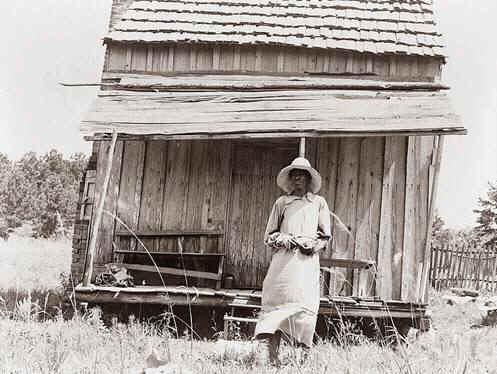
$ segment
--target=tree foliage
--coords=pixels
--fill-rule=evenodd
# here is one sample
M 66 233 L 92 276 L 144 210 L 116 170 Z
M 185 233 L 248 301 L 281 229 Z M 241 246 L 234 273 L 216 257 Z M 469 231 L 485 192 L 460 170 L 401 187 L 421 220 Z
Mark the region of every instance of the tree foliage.
M 20 160 L 13 162 L 4 154 L 0 154 L 0 227 L 17 227 L 24 223 L 33 223 L 36 235 L 46 237 L 53 235 L 61 221 L 67 227 L 72 224 L 78 195 L 79 181 L 87 163 L 87 157 L 81 153 L 72 154 L 67 160 L 58 150 L 53 150 L 41 156 L 33 152 L 26 153 Z
M 488 245 L 497 245 L 497 181 L 493 183 L 489 183 L 489 189 L 487 193 L 487 198 L 479 198 L 478 203 L 479 209 L 475 209 L 474 212 L 477 213 L 477 225 L 475 230 L 481 241 Z

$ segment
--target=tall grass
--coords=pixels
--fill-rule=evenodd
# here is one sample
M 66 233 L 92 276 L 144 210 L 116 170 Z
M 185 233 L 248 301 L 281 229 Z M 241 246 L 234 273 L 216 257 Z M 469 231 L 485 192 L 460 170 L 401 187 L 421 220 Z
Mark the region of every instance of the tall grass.
M 60 277 L 61 273 L 69 273 L 71 261 L 71 241 L 67 239 L 56 240 L 27 238 L 13 235 L 9 241 L 0 240 L 0 290 L 4 290 L 14 289 L 26 291 L 41 290 L 52 290 L 57 289 L 61 286 L 61 281 Z
M 423 373 L 471 374 L 497 373 L 497 329 L 488 327 L 475 329 L 470 327 L 480 321 L 480 313 L 475 304 L 449 306 L 443 303 L 440 294 L 433 294 L 431 302 L 434 328 L 418 337 L 411 336 L 409 342 L 400 347 L 381 345 L 345 330 L 340 345 L 322 341 L 313 348 L 309 358 L 303 364 L 297 359 L 299 352 L 289 346 L 283 346 L 280 356 L 283 366 L 278 368 L 256 366 L 257 344 L 245 341 L 217 342 L 173 338 L 167 322 L 163 326 L 138 321 L 132 317 L 126 325 L 115 320 L 110 324 L 104 324 L 100 309 L 92 309 L 83 314 L 77 313 L 70 319 L 64 319 L 60 313 L 46 319 L 46 299 L 33 296 L 41 290 L 49 294 L 60 290 L 59 273 L 69 271 L 70 243 L 16 238 L 12 243 L 0 243 L 0 269 L 9 271 L 0 273 L 2 285 L 18 285 L 17 301 L 11 309 L 0 308 L 0 373 L 140 373 L 148 356 L 154 349 L 162 359 L 171 357 L 170 369 L 156 372 L 169 373 L 283 373 L 379 373 Z

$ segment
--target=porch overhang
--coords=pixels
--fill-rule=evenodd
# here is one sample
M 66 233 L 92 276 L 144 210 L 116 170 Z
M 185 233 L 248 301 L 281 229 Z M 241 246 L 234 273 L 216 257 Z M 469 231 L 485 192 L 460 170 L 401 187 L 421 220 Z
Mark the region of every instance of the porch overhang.
M 109 133 L 116 131 L 121 139 L 216 139 L 239 138 L 312 137 L 467 134 L 459 117 L 451 107 L 449 98 L 444 91 L 447 87 L 432 83 L 390 82 L 356 79 L 316 78 L 216 76 L 150 77 L 137 76 L 120 78 L 103 86 L 107 89 L 100 91 L 91 109 L 82 122 L 81 131 L 87 140 L 110 140 Z

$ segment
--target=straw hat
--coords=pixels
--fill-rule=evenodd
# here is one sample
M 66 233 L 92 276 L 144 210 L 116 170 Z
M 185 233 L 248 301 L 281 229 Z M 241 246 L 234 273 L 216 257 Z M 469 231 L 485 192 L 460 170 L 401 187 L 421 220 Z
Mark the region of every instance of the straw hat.
M 288 193 L 292 192 L 292 183 L 289 175 L 292 169 L 296 169 L 305 170 L 309 172 L 311 176 L 311 179 L 309 187 L 312 193 L 316 193 L 320 190 L 321 186 L 322 180 L 321 176 L 318 171 L 311 167 L 310 163 L 305 157 L 299 157 L 294 159 L 290 165 L 282 169 L 279 173 L 277 177 L 277 185 L 283 190 Z

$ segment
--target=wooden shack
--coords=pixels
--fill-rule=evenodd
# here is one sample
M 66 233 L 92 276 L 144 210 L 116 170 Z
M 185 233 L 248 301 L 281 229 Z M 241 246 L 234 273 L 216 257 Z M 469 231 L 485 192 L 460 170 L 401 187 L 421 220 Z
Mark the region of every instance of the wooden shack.
M 195 304 L 225 307 L 242 298 L 254 304 L 270 261 L 270 250 L 264 246 L 262 236 L 272 204 L 281 193 L 275 182 L 278 171 L 298 156 L 305 139 L 305 155 L 324 177 L 320 193 L 352 233 L 352 237 L 334 224 L 332 243 L 322 257 L 322 266 L 339 270 L 325 272 L 322 305 L 323 314 L 342 304 L 342 312 L 354 315 L 398 310 L 400 317 L 422 316 L 429 265 L 429 238 L 444 136 L 466 133 L 450 106 L 446 87 L 441 82 L 441 70 L 446 58 L 441 37 L 435 25 L 431 0 L 296 0 L 280 1 L 242 0 L 114 0 L 109 33 L 105 38 L 106 56 L 98 97 L 81 125 L 84 138 L 93 142 L 92 158 L 81 185 L 79 219 L 75 227 L 72 272 L 75 281 L 86 281 L 75 290 L 82 301 L 133 303 L 191 303 L 188 292 L 196 293 Z M 118 262 L 133 272 L 137 286 L 116 290 L 111 287 L 88 285 L 110 263 Z M 98 229 L 94 227 L 98 201 L 104 201 L 104 214 Z M 92 232 L 97 241 L 94 259 L 87 253 Z M 107 194 L 103 195 L 106 170 L 110 164 Z M 345 301 L 338 296 L 362 296 Z

